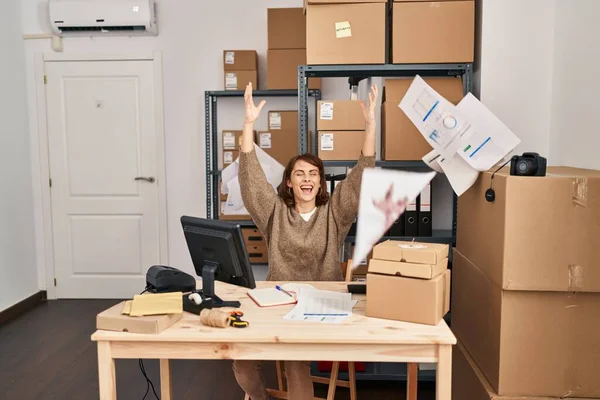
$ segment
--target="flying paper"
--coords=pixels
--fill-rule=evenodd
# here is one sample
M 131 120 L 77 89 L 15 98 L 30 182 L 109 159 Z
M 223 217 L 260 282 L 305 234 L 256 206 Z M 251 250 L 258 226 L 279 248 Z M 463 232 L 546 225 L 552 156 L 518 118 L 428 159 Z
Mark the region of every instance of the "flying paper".
M 481 171 L 486 171 L 496 165 L 516 148 L 520 143 L 520 139 L 489 110 L 470 93 L 465 96 L 457 106 L 449 102 L 426 83 L 420 76 L 416 76 L 405 96 L 398 105 L 405 113 L 432 147 L 433 151 L 423 157 L 423 161 L 433 170 L 445 174 L 456 194 L 460 196 L 474 184 Z
M 352 268 L 356 268 L 368 254 L 372 248 L 405 210 L 407 205 L 416 198 L 437 173 L 435 172 L 422 173 L 370 168 L 364 170 L 362 178 L 357 227 L 357 234 Z
M 221 190 L 223 194 L 229 194 L 223 210 L 224 215 L 232 215 L 247 214 L 247 210 L 244 206 L 241 194 L 241 190 L 238 177 L 239 169 L 239 157 L 221 172 L 222 183 Z M 263 171 L 268 182 L 276 191 L 277 187 L 280 183 L 285 169 L 282 165 L 254 143 L 254 148 Z

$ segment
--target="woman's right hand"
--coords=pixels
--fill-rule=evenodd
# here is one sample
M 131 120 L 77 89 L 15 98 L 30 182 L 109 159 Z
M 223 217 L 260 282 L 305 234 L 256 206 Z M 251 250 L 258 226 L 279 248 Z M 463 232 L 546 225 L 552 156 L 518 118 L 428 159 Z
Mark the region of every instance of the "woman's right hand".
M 254 123 L 259 116 L 262 109 L 266 103 L 265 99 L 261 101 L 258 106 L 255 106 L 252 95 L 252 83 L 249 83 L 246 87 L 244 98 L 245 100 L 245 115 L 244 124 L 250 124 Z

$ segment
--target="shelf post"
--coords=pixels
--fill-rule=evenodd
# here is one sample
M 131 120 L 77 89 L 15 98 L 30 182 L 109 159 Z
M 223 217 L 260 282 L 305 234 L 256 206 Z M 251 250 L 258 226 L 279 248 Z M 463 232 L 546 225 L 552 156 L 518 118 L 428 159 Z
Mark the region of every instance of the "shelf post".
M 212 160 L 211 173 L 212 192 L 213 196 L 212 200 L 213 208 L 213 212 L 212 219 L 218 219 L 220 207 L 218 184 L 218 177 L 217 173 L 218 169 L 218 137 L 217 114 L 217 96 L 211 96 L 212 104 L 211 111 L 212 115 L 211 119 L 212 125 L 212 146 L 206 151 L 211 153 Z
M 211 167 L 211 149 L 212 151 L 211 142 L 211 119 L 210 108 L 211 97 L 208 91 L 205 91 L 205 157 L 206 185 L 206 214 L 207 218 L 211 218 L 212 214 L 212 175 L 210 175 Z
M 304 65 L 299 65 L 298 68 L 298 135 L 299 153 L 302 154 L 308 152 L 307 138 L 308 140 L 308 84 Z

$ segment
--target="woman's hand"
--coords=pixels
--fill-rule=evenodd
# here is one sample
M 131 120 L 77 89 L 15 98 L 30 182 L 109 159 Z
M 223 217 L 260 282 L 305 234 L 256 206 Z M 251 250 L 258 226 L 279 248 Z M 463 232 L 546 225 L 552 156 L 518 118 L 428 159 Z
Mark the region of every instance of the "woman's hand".
M 252 95 L 252 83 L 249 83 L 246 87 L 244 98 L 245 100 L 245 115 L 244 124 L 251 124 L 255 122 L 258 118 L 263 107 L 267 103 L 263 99 L 258 106 L 255 106 Z
M 360 103 L 363 110 L 363 114 L 368 127 L 370 126 L 374 127 L 376 124 L 376 118 L 375 113 L 377 101 L 378 93 L 378 89 L 377 85 L 373 85 L 368 95 L 369 101 L 368 108 L 364 103 Z

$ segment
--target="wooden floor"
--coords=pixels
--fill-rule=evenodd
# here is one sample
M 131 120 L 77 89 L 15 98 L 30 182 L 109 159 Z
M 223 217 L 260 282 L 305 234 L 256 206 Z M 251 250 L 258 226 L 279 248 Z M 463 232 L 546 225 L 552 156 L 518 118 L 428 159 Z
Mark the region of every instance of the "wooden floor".
M 98 399 L 96 346 L 89 338 L 95 329 L 95 315 L 116 303 L 110 300 L 56 300 L 47 302 L 15 320 L 0 327 L 0 399 L 5 400 L 54 399 L 85 400 Z M 174 399 L 215 400 L 243 400 L 243 394 L 234 379 L 230 361 L 177 361 L 172 362 Z M 146 391 L 147 385 L 136 360 L 116 360 L 118 399 L 142 399 Z M 358 382 L 358 396 L 360 400 L 404 400 L 405 387 L 403 383 L 389 382 Z M 159 395 L 159 377 L 158 360 L 145 360 L 145 368 Z M 434 400 L 435 392 L 432 385 L 421 384 L 418 400 Z M 272 364 L 265 371 L 268 384 L 274 386 L 275 374 Z M 339 388 L 336 399 L 349 399 L 347 388 Z M 323 396 L 327 393 L 324 385 L 316 385 L 317 395 Z M 146 399 L 155 399 L 151 390 Z

